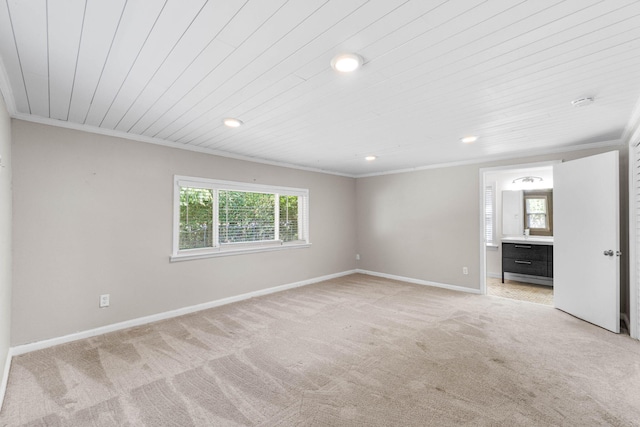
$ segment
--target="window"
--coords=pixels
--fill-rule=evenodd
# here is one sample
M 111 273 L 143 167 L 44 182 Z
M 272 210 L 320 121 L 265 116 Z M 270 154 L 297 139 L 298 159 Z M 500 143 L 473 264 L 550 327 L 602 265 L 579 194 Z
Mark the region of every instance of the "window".
M 553 235 L 552 204 L 552 190 L 526 190 L 523 197 L 524 205 L 524 228 L 529 229 L 531 235 Z
M 278 187 L 186 177 L 175 176 L 174 214 L 174 247 L 172 260 L 181 260 L 259 251 L 309 246 L 308 233 L 308 190 L 283 187 Z
M 495 182 L 485 186 L 484 204 L 485 220 L 485 243 L 489 246 L 496 246 L 495 228 L 496 220 L 495 214 L 496 210 L 495 195 Z

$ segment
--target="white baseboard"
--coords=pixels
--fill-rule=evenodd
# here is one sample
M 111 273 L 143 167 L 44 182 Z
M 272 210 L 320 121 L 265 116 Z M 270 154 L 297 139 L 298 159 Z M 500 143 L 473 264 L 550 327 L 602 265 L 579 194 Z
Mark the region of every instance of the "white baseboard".
M 128 328 L 142 325 L 183 315 L 252 298 L 320 282 L 356 273 L 356 269 L 342 272 L 313 278 L 297 282 L 273 287 L 209 302 L 160 313 L 100 327 L 71 334 L 59 337 L 12 347 L 10 351 L 12 355 L 18 355 L 70 342 L 95 336 Z
M 8 383 L 9 374 L 13 353 L 11 348 L 9 348 L 7 354 L 2 379 L 0 383 L 0 412 L 2 408 L 4 402 L 4 399 Z
M 477 294 L 481 294 L 480 289 L 476 289 L 453 285 L 435 282 L 428 281 L 383 273 L 370 271 L 366 270 L 358 269 L 355 271 L 358 273 L 401 281 L 416 284 L 435 287 L 443 288 L 451 290 L 469 293 Z

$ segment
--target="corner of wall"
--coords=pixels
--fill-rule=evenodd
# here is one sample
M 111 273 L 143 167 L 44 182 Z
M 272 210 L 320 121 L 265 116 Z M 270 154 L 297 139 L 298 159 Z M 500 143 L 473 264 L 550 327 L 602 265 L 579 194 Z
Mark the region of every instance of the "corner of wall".
M 10 340 L 11 322 L 12 262 L 12 200 L 11 121 L 4 98 L 0 96 L 0 370 L 0 409 L 1 409 L 7 385 L 11 358 Z
M 12 359 L 12 352 L 10 347 L 7 352 L 5 362 L 1 369 L 3 369 L 1 378 L 0 379 L 0 411 L 2 411 L 5 396 L 8 384 L 9 375 Z

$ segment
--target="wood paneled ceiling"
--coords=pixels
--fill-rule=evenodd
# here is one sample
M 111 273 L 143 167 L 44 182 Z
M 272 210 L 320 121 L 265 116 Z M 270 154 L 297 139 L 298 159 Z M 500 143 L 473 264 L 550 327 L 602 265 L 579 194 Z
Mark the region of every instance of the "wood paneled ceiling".
M 72 127 L 229 156 L 293 165 L 355 176 L 434 165 L 527 154 L 620 140 L 626 131 L 640 95 L 640 1 L 634 0 L 463 0 L 209 0 L 0 0 L 0 86 L 13 117 Z M 364 57 L 364 67 L 350 75 L 339 74 L 329 66 L 333 56 L 351 51 Z M 232 130 L 221 123 L 226 116 L 243 120 L 244 126 Z M 571 100 L 591 96 L 596 101 L 587 107 L 572 107 Z M 461 144 L 461 136 L 479 135 L 474 144 Z M 372 163 L 364 160 L 366 155 L 378 156 Z

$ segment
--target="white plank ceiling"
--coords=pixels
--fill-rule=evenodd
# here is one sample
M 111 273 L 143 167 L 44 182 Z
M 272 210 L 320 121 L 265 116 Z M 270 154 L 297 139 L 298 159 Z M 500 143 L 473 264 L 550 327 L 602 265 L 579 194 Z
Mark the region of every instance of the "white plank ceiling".
M 3 93 L 13 117 L 69 126 L 224 155 L 292 165 L 355 176 L 440 164 L 510 156 L 621 140 L 640 96 L 640 1 L 634 0 L 367 0 L 0 0 L 0 70 L 4 75 Z M 346 51 L 360 54 L 366 63 L 351 75 L 338 74 L 330 66 L 331 58 Z M 243 120 L 244 126 L 232 130 L 221 123 L 226 116 Z M 596 99 L 590 106 L 574 108 L 570 101 L 587 96 Z M 461 144 L 461 136 L 479 135 L 475 144 Z M 378 156 L 372 163 L 364 160 L 366 155 Z

